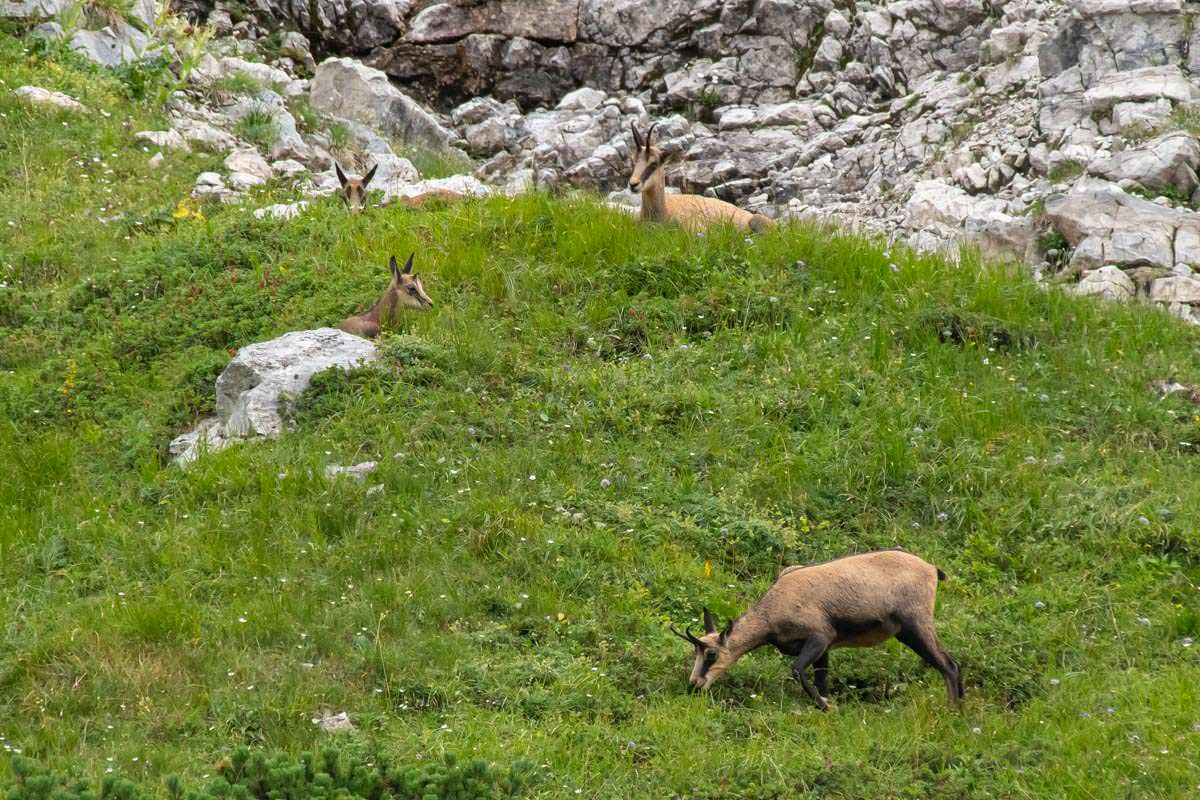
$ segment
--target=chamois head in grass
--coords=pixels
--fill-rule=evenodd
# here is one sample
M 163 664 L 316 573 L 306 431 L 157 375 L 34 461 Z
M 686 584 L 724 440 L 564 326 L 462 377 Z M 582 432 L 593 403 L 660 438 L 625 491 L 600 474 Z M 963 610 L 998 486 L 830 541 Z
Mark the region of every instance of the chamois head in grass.
M 663 183 L 662 167 L 665 163 L 662 151 L 652 145 L 652 138 L 656 124 L 651 124 L 644 136 L 638 131 L 636 124 L 630 123 L 635 146 L 632 167 L 628 182 L 629 189 L 633 192 L 641 192 L 654 182 Z
M 395 256 L 390 257 L 389 266 L 392 277 L 388 286 L 376 304 L 366 312 L 346 318 L 338 326 L 341 330 L 367 338 L 374 338 L 379 335 L 385 321 L 393 319 L 402 308 L 421 310 L 432 308 L 434 304 L 425 291 L 420 276 L 412 272 L 413 255 L 410 255 L 402 271 L 398 266 Z
M 372 166 L 366 174 L 361 177 L 348 177 L 335 160 L 334 166 L 341 187 L 340 194 L 344 202 L 351 212 L 357 213 L 365 208 L 367 203 L 367 189 L 376 172 L 378 164 Z
M 682 634 L 672 625 L 670 631 L 693 646 L 695 653 L 695 658 L 692 670 L 688 680 L 689 689 L 704 690 L 722 675 L 737 658 L 726 645 L 734 626 L 732 619 L 724 631 L 719 631 L 713 616 L 708 608 L 703 608 L 703 617 L 705 633 L 702 637 L 694 636 L 689 625 Z

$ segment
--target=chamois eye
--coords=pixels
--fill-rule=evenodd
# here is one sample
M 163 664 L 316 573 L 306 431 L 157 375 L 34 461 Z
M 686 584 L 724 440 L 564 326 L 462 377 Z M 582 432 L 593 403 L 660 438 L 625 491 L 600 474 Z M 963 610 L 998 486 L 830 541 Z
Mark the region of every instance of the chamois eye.
M 407 290 L 410 294 L 415 295 L 418 293 L 416 287 L 414 286 L 410 286 L 406 288 L 408 289 Z

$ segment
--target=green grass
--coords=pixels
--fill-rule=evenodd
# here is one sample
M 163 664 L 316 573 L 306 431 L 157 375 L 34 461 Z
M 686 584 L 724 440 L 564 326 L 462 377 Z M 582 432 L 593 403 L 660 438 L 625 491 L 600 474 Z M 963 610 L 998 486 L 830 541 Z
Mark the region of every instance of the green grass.
M 1052 182 L 1062 182 L 1071 180 L 1083 174 L 1086 168 L 1086 165 L 1078 161 L 1068 159 L 1059 162 L 1052 167 L 1049 172 L 1048 177 Z
M 268 110 L 252 109 L 238 119 L 235 128 L 239 136 L 247 141 L 263 147 L 271 145 L 278 137 L 278 126 L 273 115 Z
M 1172 122 L 1175 128 L 1179 130 L 1184 130 L 1190 133 L 1195 134 L 1200 133 L 1200 109 L 1180 107 L 1176 107 L 1172 113 Z
M 456 174 L 471 173 L 474 167 L 471 161 L 460 153 L 453 151 L 437 149 L 414 143 L 406 143 L 395 146 L 396 153 L 410 161 L 423 179 L 448 177 Z
M 238 71 L 217 78 L 212 83 L 210 89 L 214 91 L 240 95 L 255 96 L 264 88 L 256 78 L 244 72 Z
M 177 218 L 197 172 L 216 166 L 214 156 L 174 154 L 156 171 L 130 132 L 163 124 L 159 111 L 127 99 L 117 78 L 27 56 L 19 41 L 0 34 L 0 232 L 0 733 L 5 747 L 98 780 L 110 768 L 159 792 L 171 772 L 193 786 L 240 745 L 294 754 L 328 745 L 406 763 L 445 756 L 539 765 L 534 797 L 1186 798 L 1197 791 L 1198 652 L 1181 641 L 1200 636 L 1199 409 L 1178 395 L 1161 401 L 1148 386 L 1157 377 L 1197 382 L 1200 334 L 1156 310 L 1089 303 L 965 257 L 958 265 L 820 229 L 791 226 L 751 239 L 721 229 L 701 238 L 641 224 L 590 199 L 498 198 L 421 212 L 394 209 L 351 217 L 330 198 L 291 223 L 253 219 L 250 208 L 207 206 Z M 755 601 L 781 566 L 899 544 L 946 570 L 936 617 L 943 642 L 964 667 L 968 700 L 959 714 L 948 711 L 940 678 L 897 644 L 832 655 L 835 711 L 820 714 L 790 677 L 787 659 L 765 650 L 742 659 L 708 697 L 684 692 L 690 653 L 665 629 L 710 607 L 724 619 Z M 379 367 L 319 378 L 294 410 L 294 432 L 206 457 L 185 471 L 163 463 L 167 441 L 212 408 L 212 382 L 236 348 L 293 330 L 330 324 L 372 301 L 386 282 L 386 257 L 413 251 L 436 310 L 407 316 L 383 341 Z M 113 117 L 31 109 L 9 92 L 25 82 L 65 91 Z M 366 484 L 324 479 L 325 465 L 380 461 Z M 324 736 L 310 720 L 323 710 L 348 710 L 358 732 Z M 268 186 L 263 204 L 288 197 Z

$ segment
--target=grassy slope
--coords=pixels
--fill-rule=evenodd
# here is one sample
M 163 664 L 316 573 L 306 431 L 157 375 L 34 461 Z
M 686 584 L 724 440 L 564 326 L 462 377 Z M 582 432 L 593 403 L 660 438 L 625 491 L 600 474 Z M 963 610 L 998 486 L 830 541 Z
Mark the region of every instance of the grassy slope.
M 754 239 L 645 228 L 588 200 L 503 199 L 419 213 L 394 210 L 350 218 L 330 201 L 292 223 L 255 222 L 247 210 L 204 208 L 205 219 L 166 221 L 213 156 L 171 154 L 157 172 L 120 123 L 154 127 L 156 112 L 124 100 L 114 79 L 25 55 L 16 39 L 0 38 L 0 477 L 0 735 L 27 754 L 99 775 L 107 768 L 151 782 L 174 770 L 196 777 L 237 743 L 293 750 L 324 740 L 309 720 L 319 709 L 348 709 L 360 729 L 343 746 L 399 754 L 474 753 L 503 762 L 524 754 L 543 766 L 545 796 L 744 796 L 997 797 L 1186 797 L 1197 789 L 1198 651 L 1179 642 L 1200 632 L 1196 407 L 1149 392 L 1154 377 L 1200 378 L 1199 335 L 1157 312 L 1081 302 L 967 260 L 959 266 L 797 227 Z M 781 565 L 899 543 L 948 571 L 937 613 L 943 640 L 964 665 L 969 699 L 962 714 L 947 714 L 941 680 L 898 645 L 834 654 L 835 713 L 819 714 L 789 677 L 787 660 L 765 651 L 745 658 L 709 698 L 683 692 L 689 653 L 663 626 L 695 617 L 704 602 L 725 618 L 752 603 Z M 211 456 L 186 472 L 163 465 L 164 444 L 183 424 L 211 410 L 211 382 L 237 346 L 331 321 L 374 298 L 389 254 L 413 251 L 438 310 L 406 319 L 379 369 L 319 382 L 298 410 L 295 434 Z M 66 90 L 112 118 L 30 110 L 9 93 L 27 81 Z M 325 481 L 325 465 L 380 461 L 367 485 Z M 965 343 L 940 340 L 957 314 Z M 123 212 L 131 224 L 97 222 Z

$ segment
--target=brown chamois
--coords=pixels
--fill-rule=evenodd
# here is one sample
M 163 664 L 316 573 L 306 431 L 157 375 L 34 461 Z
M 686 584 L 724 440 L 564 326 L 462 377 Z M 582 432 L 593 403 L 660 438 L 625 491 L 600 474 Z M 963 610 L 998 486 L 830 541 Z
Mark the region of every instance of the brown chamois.
M 395 256 L 390 257 L 389 266 L 392 276 L 390 283 L 377 303 L 369 310 L 361 314 L 349 316 L 339 324 L 337 328 L 352 334 L 371 339 L 379 336 L 384 322 L 394 319 L 400 308 L 423 309 L 432 308 L 433 302 L 425 292 L 420 276 L 412 272 L 413 255 L 410 255 L 402 272 L 398 267 Z
M 411 208 L 425 205 L 432 201 L 438 201 L 449 203 L 464 201 L 468 199 L 468 195 L 463 193 L 443 188 L 436 188 L 413 196 L 399 196 L 382 204 L 382 208 L 397 204 Z
M 336 160 L 334 161 L 335 171 L 341 187 L 340 196 L 350 211 L 356 213 L 361 211 L 367 206 L 367 188 L 376 173 L 378 164 L 373 165 L 362 178 L 348 178 Z
M 775 226 L 775 222 L 764 215 L 752 213 L 721 200 L 690 194 L 667 194 L 663 168 L 666 162 L 661 151 L 652 145 L 651 139 L 656 124 L 652 124 L 643 138 L 635 125 L 631 125 L 635 146 L 632 168 L 628 182 L 629 190 L 641 194 L 641 217 L 643 221 L 660 222 L 674 222 L 692 231 L 701 230 L 711 225 L 727 222 L 740 229 L 758 232 Z
M 681 634 L 671 625 L 671 632 L 693 645 L 695 660 L 688 686 L 705 691 L 743 654 L 769 644 L 795 660 L 791 671 L 821 710 L 828 709 L 828 651 L 840 647 L 870 647 L 895 637 L 942 674 L 951 704 L 960 704 L 963 692 L 960 665 L 945 652 L 935 633 L 933 615 L 937 583 L 946 577 L 941 570 L 902 550 L 884 550 L 849 556 L 829 562 L 807 566 L 791 566 L 780 572 L 772 586 L 754 607 L 719 632 L 709 609 L 702 609 L 706 635 L 696 638 L 689 628 Z M 808 680 L 806 669 L 813 664 L 817 687 Z

